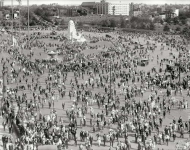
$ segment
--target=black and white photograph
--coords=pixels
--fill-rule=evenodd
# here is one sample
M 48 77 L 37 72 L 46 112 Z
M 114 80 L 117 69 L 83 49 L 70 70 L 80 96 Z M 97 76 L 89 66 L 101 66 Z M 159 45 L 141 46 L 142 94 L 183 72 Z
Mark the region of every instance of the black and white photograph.
M 190 150 L 190 0 L 62 0 L 0 0 L 0 150 Z

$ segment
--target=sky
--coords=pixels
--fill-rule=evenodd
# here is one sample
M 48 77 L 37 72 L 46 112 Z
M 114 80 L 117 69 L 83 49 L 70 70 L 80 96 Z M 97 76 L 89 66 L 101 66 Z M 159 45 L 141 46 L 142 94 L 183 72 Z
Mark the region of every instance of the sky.
M 137 3 L 154 4 L 166 4 L 164 3 L 171 4 L 190 4 L 190 0 L 156 0 L 158 1 L 150 0 L 106 0 L 107 2 L 114 3 L 120 3 L 118 2 L 125 3 L 132 3 L 130 2 Z M 83 2 L 98 2 L 101 0 L 29 0 L 29 3 L 30 5 L 37 4 L 37 5 L 44 4 L 57 3 L 61 5 L 79 5 Z M 12 0 L 4 0 L 4 5 L 11 5 L 11 2 Z M 27 5 L 27 0 L 22 0 L 22 5 Z M 18 2 L 15 0 L 13 0 L 13 6 L 14 5 L 18 5 Z

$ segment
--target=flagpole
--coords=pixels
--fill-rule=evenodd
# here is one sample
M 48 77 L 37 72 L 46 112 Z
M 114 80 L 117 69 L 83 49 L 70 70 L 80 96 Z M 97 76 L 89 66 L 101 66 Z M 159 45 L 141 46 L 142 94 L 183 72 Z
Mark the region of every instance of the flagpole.
M 21 7 L 20 9 L 21 5 L 21 1 L 19 1 L 19 42 L 21 45 L 21 37 L 20 39 L 21 35 Z M 20 46 L 19 47 L 20 49 Z
M 11 17 L 12 21 L 12 37 L 13 35 L 13 16 L 14 18 L 13 9 L 13 0 L 11 0 L 12 15 Z
M 27 0 L 28 13 L 28 49 L 29 47 L 29 27 L 30 29 L 29 22 L 29 0 Z

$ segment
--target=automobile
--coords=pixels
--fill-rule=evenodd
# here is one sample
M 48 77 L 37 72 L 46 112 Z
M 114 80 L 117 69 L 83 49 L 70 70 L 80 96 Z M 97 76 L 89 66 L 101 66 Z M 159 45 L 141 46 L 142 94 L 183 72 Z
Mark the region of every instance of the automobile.
M 106 38 L 111 38 L 113 36 L 111 36 L 107 34 L 106 33 Z
M 49 34 L 52 35 L 57 35 L 57 32 L 55 31 L 53 31 Z
M 147 59 L 141 59 L 138 63 L 138 65 L 143 66 L 147 66 L 149 64 L 149 60 Z
M 171 72 L 175 70 L 175 66 L 174 66 L 167 64 L 166 67 L 165 72 Z

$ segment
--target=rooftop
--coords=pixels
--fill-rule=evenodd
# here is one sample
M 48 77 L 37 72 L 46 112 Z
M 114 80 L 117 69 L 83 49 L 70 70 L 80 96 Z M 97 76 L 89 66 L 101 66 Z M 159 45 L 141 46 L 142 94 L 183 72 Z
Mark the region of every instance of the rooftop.
M 84 8 L 84 6 L 93 6 L 97 3 L 93 2 L 84 2 L 81 4 Z

